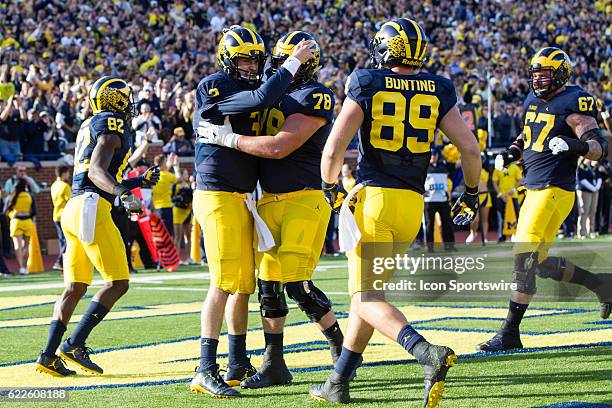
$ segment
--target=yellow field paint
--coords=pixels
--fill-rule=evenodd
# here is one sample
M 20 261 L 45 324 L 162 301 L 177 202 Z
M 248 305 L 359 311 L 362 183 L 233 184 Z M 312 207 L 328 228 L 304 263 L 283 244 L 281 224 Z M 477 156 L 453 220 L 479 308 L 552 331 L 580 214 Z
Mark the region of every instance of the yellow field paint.
M 20 296 L 4 297 L 0 297 L 0 311 L 3 309 L 28 306 L 34 306 L 50 302 L 54 302 L 58 299 L 58 295 L 34 295 L 30 296 Z
M 139 318 L 179 314 L 199 312 L 202 306 L 202 301 L 193 302 L 161 305 L 143 306 L 147 309 L 127 310 L 116 310 L 112 311 L 105 317 L 104 321 L 131 318 Z M 0 320 L 0 328 L 13 327 L 24 327 L 40 325 L 49 323 L 50 315 L 44 317 L 30 318 L 11 320 Z M 249 303 L 249 311 L 259 311 L 259 304 L 253 303 Z M 82 315 L 73 315 L 70 322 L 78 322 Z M 57 296 L 50 296 L 51 301 L 57 300 Z M 289 305 L 289 309 L 298 307 L 295 305 Z M 52 310 L 50 305 L 50 311 Z
M 113 350 L 92 355 L 92 359 L 106 370 L 103 376 L 88 375 L 77 369 L 78 375 L 67 378 L 56 378 L 36 372 L 34 363 L 0 367 L 0 374 L 4 387 L 21 387 L 35 384 L 40 387 L 65 386 L 85 387 L 94 386 L 132 384 L 187 379 L 193 375 L 199 353 L 199 338 L 166 343 Z M 317 368 L 331 365 L 331 357 L 323 336 L 312 324 L 306 323 L 285 328 L 285 343 L 287 350 L 295 350 L 299 352 L 286 353 L 286 360 L 289 368 Z M 583 343 L 594 343 L 608 341 L 612 336 L 612 328 L 604 330 L 535 336 L 522 335 L 523 342 L 528 347 L 562 346 Z M 474 352 L 474 345 L 490 337 L 490 333 L 466 332 L 435 328 L 422 330 L 423 335 L 431 342 L 450 346 L 459 354 L 470 354 Z M 506 314 L 502 309 L 426 307 L 409 306 L 401 309 L 412 320 L 436 319 L 449 316 L 474 317 L 502 317 Z M 365 363 L 412 359 L 409 355 L 393 341 L 376 332 L 364 356 Z M 171 305 L 155 306 L 152 311 L 158 314 L 190 310 L 199 310 L 200 302 Z M 264 348 L 263 333 L 259 330 L 248 334 L 248 350 L 260 350 Z M 149 310 L 136 310 L 114 313 L 145 316 Z M 218 349 L 219 354 L 227 354 L 227 340 L 222 338 Z M 300 344 L 319 341 L 314 346 L 322 350 L 308 350 Z M 261 363 L 262 355 L 254 355 L 251 360 L 257 368 Z M 345 330 L 347 318 L 339 319 L 340 326 Z M 199 327 L 193 326 L 194 337 L 198 335 Z M 105 325 L 106 330 L 112 330 L 112 325 Z M 227 362 L 222 358 L 219 362 L 223 365 Z M 536 309 L 533 313 L 545 313 Z

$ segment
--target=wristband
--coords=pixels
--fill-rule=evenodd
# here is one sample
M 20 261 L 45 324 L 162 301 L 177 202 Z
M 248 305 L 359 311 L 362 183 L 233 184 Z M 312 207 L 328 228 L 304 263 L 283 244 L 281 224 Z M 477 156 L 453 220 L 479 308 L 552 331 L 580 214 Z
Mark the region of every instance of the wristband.
M 465 188 L 465 193 L 471 195 L 477 195 L 478 193 L 478 186 L 474 187 L 470 187 L 466 185 Z
M 283 67 L 288 70 L 291 74 L 293 76 L 295 76 L 297 72 L 301 65 L 301 61 L 295 57 L 293 56 L 289 56 L 284 62 L 281 67 Z
M 128 188 L 121 184 L 117 184 L 113 189 L 113 194 L 116 196 L 120 197 L 126 194 L 131 194 L 131 192 Z

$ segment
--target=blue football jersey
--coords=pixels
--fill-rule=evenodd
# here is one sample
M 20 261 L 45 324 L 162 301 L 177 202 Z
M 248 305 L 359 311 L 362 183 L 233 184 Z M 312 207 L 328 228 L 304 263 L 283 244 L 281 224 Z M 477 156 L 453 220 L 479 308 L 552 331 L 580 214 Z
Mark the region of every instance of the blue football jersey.
M 576 113 L 597 118 L 597 110 L 595 98 L 577 86 L 567 86 L 565 90 L 546 101 L 536 97 L 532 92 L 528 95 L 524 103 L 525 118 L 523 131 L 524 143 L 523 159 L 524 163 L 524 184 L 527 189 L 538 189 L 550 186 L 554 186 L 570 191 L 575 190 L 578 155 L 565 153 L 554 156 L 548 145 L 551 139 L 557 136 L 577 137 L 566 121 L 569 115 Z
M 262 117 L 262 133 L 268 135 L 275 135 L 281 128 L 286 118 L 297 113 L 304 115 L 322 117 L 328 122 L 316 131 L 304 144 L 286 157 L 279 159 L 260 159 L 260 183 L 264 191 L 272 193 L 283 193 L 307 189 L 321 189 L 320 163 L 322 151 L 332 126 L 334 107 L 334 97 L 332 92 L 322 84 L 313 81 L 301 85 L 292 90 L 265 112 Z
M 451 81 L 440 76 L 427 73 L 408 75 L 397 74 L 388 68 L 358 70 L 352 73 L 347 81 L 345 93 L 351 99 L 360 105 L 364 113 L 364 119 L 359 131 L 358 180 L 366 185 L 402 189 L 408 189 L 424 194 L 424 184 L 431 154 L 430 146 L 434 139 L 435 132 L 441 120 L 456 103 L 455 91 Z
M 110 202 L 114 202 L 114 196 L 100 189 L 90 180 L 88 175 L 92 153 L 101 135 L 117 135 L 121 140 L 121 147 L 114 152 L 108 171 L 119 184 L 123 179 L 123 174 L 126 168 L 133 149 L 134 134 L 130 124 L 121 115 L 108 111 L 103 111 L 85 120 L 81 126 L 76 139 L 72 188 L 72 197 L 88 192 L 95 192 Z
M 245 90 L 240 83 L 224 72 L 218 72 L 203 79 L 198 85 L 196 93 L 196 109 L 192 127 L 196 130 L 201 119 L 221 126 L 228 115 L 234 132 L 244 135 L 255 136 L 260 135 L 260 124 L 261 110 L 269 107 L 285 93 L 293 78 L 288 70 L 281 68 L 257 90 Z M 201 190 L 212 190 L 245 193 L 254 191 L 258 177 L 258 158 L 227 147 L 208 144 L 196 143 L 195 156 L 195 168 L 197 172 L 197 188 Z

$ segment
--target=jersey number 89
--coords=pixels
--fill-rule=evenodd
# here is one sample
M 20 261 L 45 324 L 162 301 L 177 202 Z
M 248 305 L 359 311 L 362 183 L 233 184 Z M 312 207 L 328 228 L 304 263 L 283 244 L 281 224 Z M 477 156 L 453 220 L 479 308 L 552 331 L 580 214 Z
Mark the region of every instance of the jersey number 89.
M 416 94 L 407 101 L 405 96 L 401 92 L 379 91 L 372 98 L 372 121 L 370 135 L 370 142 L 374 148 L 392 151 L 397 151 L 404 146 L 405 132 L 405 122 L 406 118 L 413 129 L 427 130 L 428 141 L 419 141 L 417 135 L 406 135 L 406 148 L 413 153 L 426 153 L 430 151 L 430 146 L 433 141 L 438 118 L 440 101 L 436 95 Z M 392 139 L 383 139 L 381 135 L 383 127 L 392 127 Z M 384 114 L 384 104 L 393 105 L 393 114 Z M 421 107 L 430 107 L 429 117 L 421 117 Z M 410 110 L 406 116 L 407 105 Z

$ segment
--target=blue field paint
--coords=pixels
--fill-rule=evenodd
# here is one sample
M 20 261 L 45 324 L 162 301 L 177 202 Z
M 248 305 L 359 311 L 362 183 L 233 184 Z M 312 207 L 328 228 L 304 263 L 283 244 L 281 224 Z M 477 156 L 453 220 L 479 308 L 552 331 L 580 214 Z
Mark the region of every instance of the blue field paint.
M 459 355 L 459 359 L 486 358 L 501 355 L 536 353 L 550 351 L 571 350 L 579 348 L 587 348 L 607 346 L 612 346 L 612 342 L 603 342 L 599 343 L 589 343 L 576 345 L 536 348 L 530 348 L 500 352 L 488 353 L 483 352 Z M 183 383 L 187 383 L 192 378 L 184 378 L 184 379 L 144 382 L 128 384 L 115 384 L 84 386 L 66 387 L 67 390 L 89 390 L 114 388 L 135 387 L 156 386 Z M 541 407 L 537 408 L 610 408 L 610 405 L 600 404 L 593 404 L 577 402 L 570 402 Z M 362 367 L 394 366 L 410 364 L 417 364 L 416 360 L 394 360 L 392 361 L 381 361 L 369 363 L 365 362 Z M 332 370 L 333 366 L 331 365 L 289 369 L 294 373 L 308 373 Z M 586 405 L 575 405 L 577 404 L 588 404 Z M 310 342 L 309 344 L 319 342 Z

